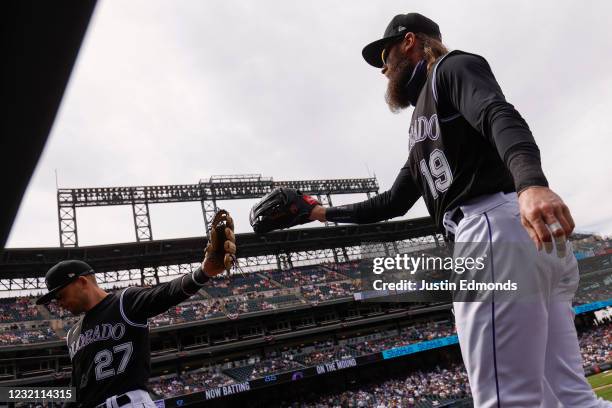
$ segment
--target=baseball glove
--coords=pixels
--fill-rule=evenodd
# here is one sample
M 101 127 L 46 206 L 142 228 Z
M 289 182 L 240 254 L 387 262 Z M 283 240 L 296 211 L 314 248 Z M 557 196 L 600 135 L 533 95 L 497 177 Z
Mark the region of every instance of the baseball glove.
M 257 203 L 252 208 L 250 214 L 250 223 L 256 233 L 266 233 L 274 230 L 288 228 L 293 226 L 307 223 L 312 221 L 308 218 L 312 210 L 315 206 L 320 204 L 315 198 L 305 195 L 298 190 L 290 188 L 276 188 L 265 196 Z
M 236 250 L 233 219 L 226 210 L 219 210 L 215 215 L 212 221 L 209 232 L 209 240 L 205 252 L 205 256 L 203 268 L 207 275 L 214 276 L 224 271 L 229 272 L 231 268 L 236 266 Z

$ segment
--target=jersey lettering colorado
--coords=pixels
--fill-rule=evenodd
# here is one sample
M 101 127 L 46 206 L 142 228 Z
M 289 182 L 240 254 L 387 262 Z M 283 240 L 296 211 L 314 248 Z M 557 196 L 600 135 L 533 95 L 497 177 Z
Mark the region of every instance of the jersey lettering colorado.
M 85 314 L 68 332 L 67 343 L 72 364 L 72 385 L 76 387 L 77 399 L 82 407 L 91 407 L 104 402 L 108 397 L 139 389 L 147 390 L 146 385 L 150 372 L 150 358 L 149 331 L 146 322 L 137 323 L 129 320 L 124 311 L 124 302 L 128 302 L 130 289 L 116 294 L 109 294 L 99 303 Z
M 444 102 L 444 88 L 436 85 L 436 72 L 446 60 L 465 53 L 454 51 L 441 58 L 430 72 L 426 83 L 423 87 L 414 110 L 409 131 L 409 156 L 408 163 L 413 180 L 420 189 L 426 205 L 437 225 L 441 225 L 444 213 L 460 205 L 470 198 L 502 191 L 508 192 L 514 190 L 512 178 L 492 144 L 467 122 L 465 118 L 449 103 Z

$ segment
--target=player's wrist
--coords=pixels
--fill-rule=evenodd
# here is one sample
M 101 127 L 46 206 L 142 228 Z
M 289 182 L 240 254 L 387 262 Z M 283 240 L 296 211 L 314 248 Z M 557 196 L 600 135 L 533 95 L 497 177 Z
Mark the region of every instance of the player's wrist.
M 192 271 L 191 277 L 195 284 L 199 286 L 203 286 L 210 280 L 211 276 L 207 274 L 203 265 L 200 265 L 199 267 Z
M 322 222 L 326 221 L 326 208 L 320 205 L 316 205 L 312 210 L 309 217 L 310 220 L 317 220 Z
M 530 185 L 522 188 L 517 191 L 517 195 L 519 196 L 525 192 L 529 190 L 534 191 L 532 190 L 544 189 L 548 189 L 548 186 L 540 185 Z
M 181 288 L 184 294 L 188 296 L 192 296 L 198 292 L 208 281 L 210 278 L 203 271 L 201 266 L 191 271 L 191 274 L 187 274 L 182 276 L 181 283 Z

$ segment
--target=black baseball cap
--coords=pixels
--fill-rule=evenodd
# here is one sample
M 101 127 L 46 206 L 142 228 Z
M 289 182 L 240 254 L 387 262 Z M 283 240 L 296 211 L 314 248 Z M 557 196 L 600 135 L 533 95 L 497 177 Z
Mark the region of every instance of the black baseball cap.
M 46 304 L 55 298 L 57 292 L 71 283 L 78 279 L 79 276 L 85 276 L 95 273 L 91 266 L 85 262 L 78 260 L 66 260 L 60 262 L 54 266 L 46 273 L 45 282 L 49 292 L 44 295 L 37 300 L 35 304 Z
M 367 45 L 362 49 L 362 54 L 367 63 L 378 68 L 382 68 L 383 66 L 381 55 L 383 50 L 388 43 L 405 35 L 406 32 L 422 33 L 434 36 L 440 38 L 441 34 L 438 25 L 430 19 L 418 13 L 409 13 L 395 16 L 388 25 L 384 33 L 382 38 Z

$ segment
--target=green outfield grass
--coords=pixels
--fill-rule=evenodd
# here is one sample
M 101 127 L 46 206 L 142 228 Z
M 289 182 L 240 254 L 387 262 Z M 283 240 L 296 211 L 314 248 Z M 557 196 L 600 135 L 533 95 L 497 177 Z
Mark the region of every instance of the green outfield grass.
M 591 376 L 587 378 L 592 387 L 594 388 L 597 395 L 602 398 L 607 400 L 612 401 L 612 370 L 611 370 L 595 375 Z

